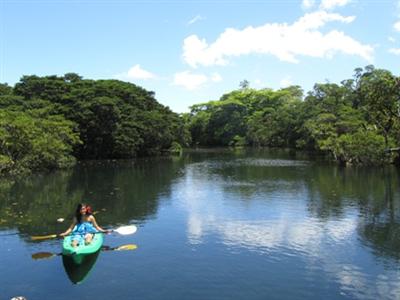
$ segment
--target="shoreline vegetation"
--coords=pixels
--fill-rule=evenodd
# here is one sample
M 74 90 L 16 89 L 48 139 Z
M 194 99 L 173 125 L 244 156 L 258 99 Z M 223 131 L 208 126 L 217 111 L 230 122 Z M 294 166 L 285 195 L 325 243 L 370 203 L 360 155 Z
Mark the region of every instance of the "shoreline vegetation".
M 77 160 L 92 159 L 123 159 L 169 153 L 182 153 L 182 147 L 245 147 L 263 147 L 286 148 L 316 152 L 326 154 L 342 165 L 367 165 L 400 164 L 400 78 L 385 70 L 370 65 L 364 68 L 357 68 L 352 79 L 343 80 L 340 84 L 328 83 L 317 83 L 306 95 L 298 85 L 276 90 L 266 88 L 258 90 L 250 88 L 249 82 L 245 80 L 240 83 L 240 88 L 222 96 L 219 100 L 193 105 L 189 113 L 177 114 L 156 101 L 154 92 L 148 91 L 134 84 L 116 80 L 96 80 L 84 79 L 74 72 L 60 76 L 24 76 L 13 87 L 0 83 L 0 175 L 14 175 L 65 168 L 73 165 Z

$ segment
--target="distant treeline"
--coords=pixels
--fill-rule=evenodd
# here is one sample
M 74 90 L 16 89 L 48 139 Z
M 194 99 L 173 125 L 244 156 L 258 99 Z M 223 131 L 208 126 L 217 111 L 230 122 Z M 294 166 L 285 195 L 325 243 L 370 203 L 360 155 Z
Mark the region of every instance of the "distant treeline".
M 130 158 L 146 155 L 154 155 L 167 151 L 180 151 L 182 146 L 246 146 L 290 148 L 317 151 L 330 155 L 341 164 L 371 164 L 400 163 L 399 153 L 400 141 L 400 79 L 388 71 L 368 66 L 364 69 L 356 69 L 354 77 L 337 84 L 328 83 L 318 84 L 304 97 L 302 89 L 298 86 L 292 86 L 278 90 L 266 89 L 256 90 L 249 87 L 249 83 L 244 79 L 239 89 L 224 95 L 218 100 L 191 106 L 191 112 L 179 115 L 156 101 L 154 93 L 133 84 L 116 80 L 87 80 L 74 73 L 69 73 L 62 76 L 25 76 L 13 87 L 0 83 L 0 174 L 21 173 L 55 169 L 70 166 L 78 159 L 91 159 Z
M 249 88 L 248 80 L 241 81 L 241 88 L 224 95 L 218 100 L 192 106 L 190 113 L 183 116 L 191 134 L 193 145 L 210 146 L 255 146 L 280 147 L 319 151 L 330 155 L 341 164 L 370 164 L 399 163 L 400 137 L 400 78 L 383 69 L 376 69 L 372 66 L 368 66 L 363 69 L 357 68 L 352 79 L 345 80 L 338 84 L 328 83 L 318 84 L 304 97 L 302 89 L 297 85 L 275 91 L 270 89 L 257 90 Z
M 131 158 L 140 155 L 153 155 L 166 150 L 179 150 L 180 145 L 188 145 L 191 137 L 179 115 L 157 102 L 153 93 L 133 84 L 116 80 L 85 80 L 73 72 L 60 77 L 56 76 L 25 76 L 13 87 L 0 83 L 0 174 L 19 173 L 55 169 L 70 166 L 78 159 L 90 159 Z

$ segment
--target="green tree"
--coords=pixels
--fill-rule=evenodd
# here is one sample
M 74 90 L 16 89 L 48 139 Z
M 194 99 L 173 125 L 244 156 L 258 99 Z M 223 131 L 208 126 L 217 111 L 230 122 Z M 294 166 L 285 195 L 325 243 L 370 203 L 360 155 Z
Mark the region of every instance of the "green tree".
M 384 137 L 386 147 L 389 147 L 391 142 L 390 139 L 395 137 L 398 147 L 400 144 L 400 137 L 399 133 L 400 127 L 400 78 L 395 77 L 392 73 L 386 70 L 372 68 L 374 66 L 368 66 L 363 73 L 359 70 L 356 76 L 358 77 L 357 91 L 360 98 L 360 107 L 365 113 L 368 122 L 373 124 L 377 127 L 379 131 Z
M 67 167 L 74 163 L 75 159 L 72 155 L 72 147 L 79 142 L 78 135 L 72 131 L 73 123 L 64 119 L 62 116 L 53 116 L 46 118 L 38 118 L 23 112 L 13 112 L 0 109 L 0 155 L 3 166 L 0 168 L 4 171 L 21 172 L 28 172 L 32 170 L 46 170 Z

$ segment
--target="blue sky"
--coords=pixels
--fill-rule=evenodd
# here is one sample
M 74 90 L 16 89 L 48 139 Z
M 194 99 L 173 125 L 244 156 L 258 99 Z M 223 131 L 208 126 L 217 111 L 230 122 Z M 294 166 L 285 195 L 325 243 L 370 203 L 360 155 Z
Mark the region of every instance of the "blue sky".
M 246 78 L 255 89 L 268 88 L 277 89 L 293 84 L 299 85 L 308 93 L 316 82 L 338 82 L 352 77 L 356 68 L 371 64 L 389 70 L 398 76 L 400 68 L 400 0 L 297 0 L 247 0 L 208 1 L 204 0 L 146 1 L 124 0 L 0 0 L 0 82 L 14 85 L 24 75 L 62 75 L 69 72 L 75 72 L 88 79 L 117 79 L 132 82 L 156 93 L 156 99 L 176 112 L 187 112 L 190 105 L 220 98 L 223 94 L 238 88 L 241 81 Z

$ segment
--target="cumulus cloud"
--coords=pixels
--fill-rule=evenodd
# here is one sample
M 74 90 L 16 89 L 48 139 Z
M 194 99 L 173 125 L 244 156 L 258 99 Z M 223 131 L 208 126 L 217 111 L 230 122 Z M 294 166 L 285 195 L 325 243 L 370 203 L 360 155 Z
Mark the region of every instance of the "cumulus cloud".
M 396 55 L 400 55 L 400 48 L 392 48 L 388 50 L 390 51 L 389 52 Z
M 315 4 L 315 0 L 303 0 L 302 3 L 302 8 L 304 9 L 308 9 L 312 8 Z
M 350 0 L 322 0 L 320 6 L 321 9 L 326 10 L 331 10 L 335 8 L 336 7 L 341 7 L 346 5 L 352 1 Z
M 214 82 L 218 82 L 222 81 L 222 79 L 221 75 L 217 73 L 213 73 L 211 76 L 211 80 Z
M 120 74 L 116 75 L 117 78 L 125 80 L 143 80 L 152 79 L 156 78 L 156 75 L 150 72 L 143 69 L 142 68 L 139 64 L 136 64 L 136 65 L 130 68 L 127 72 Z
M 189 71 L 183 71 L 185 72 L 180 72 L 175 74 L 174 77 L 174 85 L 181 86 L 189 90 L 195 90 L 199 88 L 203 85 L 208 81 L 208 77 L 202 74 L 194 74 Z
M 287 77 L 283 78 L 280 82 L 280 87 L 283 88 L 287 87 L 292 85 L 292 81 L 290 77 Z
M 331 58 L 334 54 L 339 53 L 358 56 L 368 61 L 372 61 L 373 54 L 373 50 L 372 46 L 362 44 L 351 37 L 340 31 L 334 30 L 324 33 L 317 30 L 323 27 L 326 23 L 335 21 L 345 23 L 352 23 L 356 17 L 352 16 L 346 17 L 339 14 L 322 11 L 317 11 L 305 15 L 291 25 L 284 23 L 268 23 L 259 27 L 254 27 L 250 26 L 240 30 L 229 28 L 224 31 L 213 43 L 209 44 L 205 39 L 201 39 L 196 35 L 191 35 L 184 40 L 183 47 L 183 58 L 186 63 L 195 68 L 201 65 L 203 66 L 224 65 L 228 64 L 230 58 L 244 55 L 255 54 L 267 54 L 272 55 L 283 61 L 294 63 L 299 62 L 297 56 L 305 56 L 323 58 Z
M 398 20 L 393 26 L 393 27 L 396 31 L 400 32 L 400 20 Z M 398 16 L 400 19 L 400 0 L 397 3 L 397 9 L 396 7 Z
M 394 29 L 399 32 L 400 32 L 400 21 L 396 22 L 394 25 Z
M 208 76 L 203 74 L 196 74 L 189 71 L 185 71 L 177 73 L 174 76 L 173 84 L 179 86 L 181 86 L 188 90 L 195 90 L 199 89 L 209 82 L 213 82 L 216 83 L 222 81 L 222 78 L 220 74 L 216 73 L 212 73 L 212 74 Z

